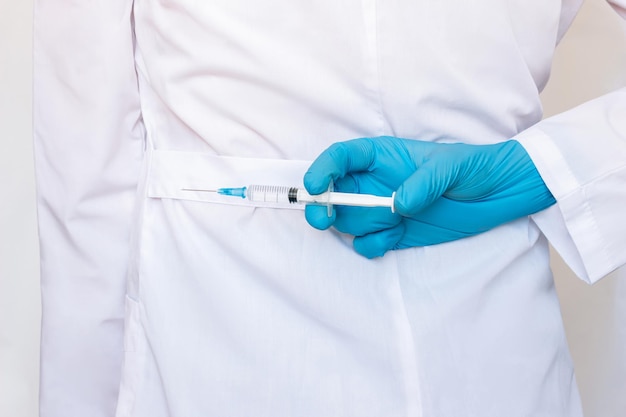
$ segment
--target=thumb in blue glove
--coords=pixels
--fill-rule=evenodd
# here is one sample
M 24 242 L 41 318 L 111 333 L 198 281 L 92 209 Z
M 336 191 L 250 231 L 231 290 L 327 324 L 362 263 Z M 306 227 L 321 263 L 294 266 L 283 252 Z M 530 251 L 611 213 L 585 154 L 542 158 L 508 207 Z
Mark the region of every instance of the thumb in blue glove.
M 433 143 L 390 137 L 356 139 L 334 144 L 315 160 L 304 177 L 304 185 L 311 194 L 318 194 L 326 190 L 330 181 L 334 182 L 336 191 L 365 193 L 389 196 L 395 191 L 395 214 L 386 209 L 377 209 L 353 207 L 337 207 L 329 218 L 325 207 L 307 206 L 305 214 L 308 222 L 315 228 L 324 229 L 333 226 L 340 231 L 354 235 L 354 246 L 356 251 L 370 258 L 383 255 L 388 250 L 442 243 L 481 233 L 502 224 L 539 211 L 555 203 L 555 199 L 548 190 L 527 153 L 517 141 L 488 145 L 450 144 Z

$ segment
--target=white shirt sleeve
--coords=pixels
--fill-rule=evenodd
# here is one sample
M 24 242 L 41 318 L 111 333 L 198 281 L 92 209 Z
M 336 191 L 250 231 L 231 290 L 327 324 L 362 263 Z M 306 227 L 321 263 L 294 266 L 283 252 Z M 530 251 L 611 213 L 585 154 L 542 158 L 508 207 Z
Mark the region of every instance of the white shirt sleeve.
M 143 134 L 133 53 L 132 0 L 85 1 L 46 0 L 35 2 L 34 27 L 34 136 L 41 256 L 42 310 L 40 413 L 41 417 L 111 417 L 115 409 L 123 355 L 123 327 L 125 283 L 132 212 L 143 149 Z
M 626 263 L 626 87 L 553 117 L 548 118 L 519 134 L 516 138 L 526 149 L 536 165 L 546 184 L 557 200 L 557 205 L 532 216 L 534 220 L 566 262 L 579 277 L 591 284 Z

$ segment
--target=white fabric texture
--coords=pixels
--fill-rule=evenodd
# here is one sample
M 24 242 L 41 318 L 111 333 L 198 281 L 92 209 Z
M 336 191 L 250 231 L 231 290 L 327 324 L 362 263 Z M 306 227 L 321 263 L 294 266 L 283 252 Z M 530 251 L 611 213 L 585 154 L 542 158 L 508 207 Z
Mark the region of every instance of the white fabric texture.
M 134 65 L 131 20 L 132 2 L 116 0 L 85 2 L 36 0 L 34 30 L 34 136 L 41 260 L 42 312 L 40 400 L 40 416 L 75 416 L 108 417 L 114 414 L 123 357 L 122 353 L 125 284 L 124 279 L 128 263 L 129 233 L 144 142 L 140 121 L 139 99 Z
M 626 203 L 626 88 L 587 103 L 565 113 L 544 120 L 516 137 L 527 149 L 543 178 L 558 202 L 559 210 L 549 210 L 533 216 L 553 245 L 579 276 L 589 282 L 594 282 L 626 263 L 626 222 L 623 217 Z M 562 229 L 561 223 L 565 224 L 568 233 L 556 229 Z
M 617 92 L 542 123 L 538 93 L 547 81 L 554 49 L 581 2 L 492 0 L 484 3 L 435 1 L 232 1 L 152 0 L 85 2 L 39 0 L 36 6 L 36 152 L 40 205 L 44 315 L 42 343 L 41 417 L 108 416 L 128 417 L 229 416 L 580 416 L 580 404 L 548 261 L 547 236 L 582 277 L 592 282 L 624 262 L 624 222 L 618 216 L 624 205 L 624 92 Z M 493 143 L 515 137 L 526 147 L 559 202 L 557 207 L 462 241 L 389 253 L 370 261 L 354 254 L 349 236 L 310 229 L 300 211 L 248 206 L 180 190 L 267 182 L 298 186 L 308 162 L 334 141 L 379 134 L 444 142 Z

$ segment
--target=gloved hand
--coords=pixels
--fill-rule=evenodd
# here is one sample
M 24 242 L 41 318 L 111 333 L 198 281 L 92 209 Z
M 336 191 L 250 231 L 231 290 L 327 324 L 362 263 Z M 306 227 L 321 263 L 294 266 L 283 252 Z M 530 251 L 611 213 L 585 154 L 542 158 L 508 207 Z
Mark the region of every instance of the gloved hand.
M 387 208 L 371 208 L 336 206 L 329 218 L 326 206 L 306 206 L 305 216 L 311 226 L 323 230 L 333 226 L 338 230 L 355 236 L 354 245 L 356 251 L 369 258 L 383 255 L 388 250 L 436 244 L 478 234 L 515 219 L 535 213 L 555 203 L 555 199 L 547 188 L 524 148 L 514 140 L 491 145 L 443 144 L 389 137 L 357 139 L 332 145 L 315 160 L 303 178 L 308 193 L 317 194 L 327 191 L 330 181 L 334 182 L 335 191 L 391 196 L 395 190 L 395 214 Z

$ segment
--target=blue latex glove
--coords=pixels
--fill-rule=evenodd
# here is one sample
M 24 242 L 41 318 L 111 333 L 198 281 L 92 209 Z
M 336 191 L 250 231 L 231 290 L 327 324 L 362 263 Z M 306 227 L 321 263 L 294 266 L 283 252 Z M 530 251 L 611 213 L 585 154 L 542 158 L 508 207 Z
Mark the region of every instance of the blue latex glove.
M 313 227 L 323 230 L 333 226 L 338 230 L 355 236 L 354 245 L 356 251 L 369 258 L 383 255 L 388 250 L 436 244 L 478 234 L 515 219 L 535 213 L 555 203 L 555 199 L 545 185 L 529 156 L 521 145 L 514 140 L 490 145 L 448 144 L 435 143 L 389 137 L 357 139 L 334 144 L 315 160 L 304 177 L 304 185 L 310 194 L 319 194 L 327 190 L 332 179 L 336 191 L 373 194 L 390 197 L 395 190 L 395 214 L 387 208 L 369 208 L 336 206 L 329 218 L 326 206 L 306 206 L 305 217 Z

